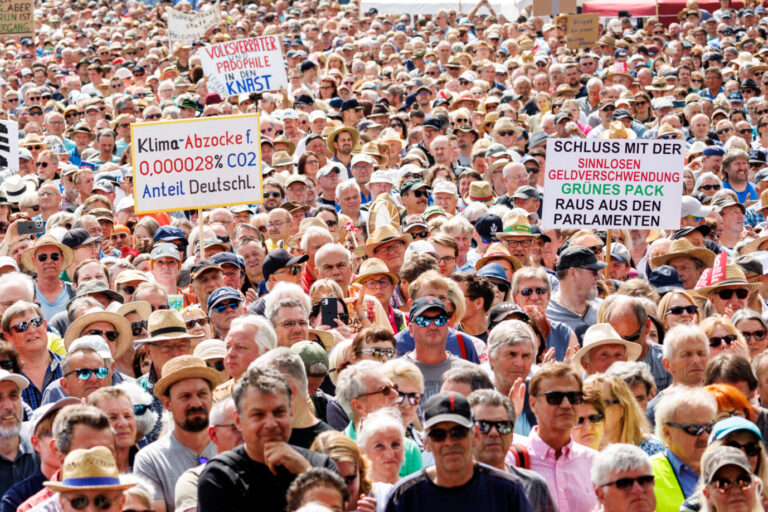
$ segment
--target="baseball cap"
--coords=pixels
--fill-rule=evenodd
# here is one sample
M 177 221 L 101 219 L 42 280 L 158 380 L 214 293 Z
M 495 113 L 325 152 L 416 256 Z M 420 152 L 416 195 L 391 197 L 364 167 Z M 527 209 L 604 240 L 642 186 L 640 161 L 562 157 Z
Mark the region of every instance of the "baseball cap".
M 217 264 L 222 267 L 226 264 L 228 264 L 236 266 L 243 270 L 245 269 L 245 263 L 242 257 L 233 253 L 229 252 L 222 252 L 211 256 L 211 260 L 212 260 Z
M 433 194 L 440 193 L 448 193 L 453 195 L 457 195 L 458 191 L 457 186 L 453 183 L 449 181 L 440 181 L 435 183 L 432 192 Z
M 480 216 L 475 223 L 475 230 L 485 243 L 498 242 L 497 232 L 498 233 L 503 231 L 503 221 L 498 215 L 487 213 Z
M 283 249 L 276 249 L 268 254 L 263 263 L 262 268 L 263 275 L 265 280 L 268 280 L 271 275 L 280 269 L 303 263 L 309 258 L 307 254 L 295 257 Z
M 664 294 L 674 290 L 684 290 L 684 285 L 675 268 L 668 265 L 663 265 L 651 271 L 648 279 L 650 284 L 656 289 L 659 294 Z
M 72 249 L 98 241 L 104 240 L 102 236 L 92 237 L 88 231 L 83 228 L 74 228 L 65 233 L 62 239 L 62 244 L 63 244 Z
M 204 259 L 198 261 L 194 263 L 191 269 L 190 274 L 191 278 L 194 279 L 196 278 L 206 271 L 212 269 L 221 270 L 221 268 L 214 262 L 210 259 Z
M 289 349 L 300 357 L 305 366 L 306 373 L 308 377 L 323 377 L 329 374 L 329 358 L 322 345 L 316 342 L 306 340 L 293 344 Z
M 686 195 L 682 197 L 681 206 L 681 218 L 690 216 L 699 217 L 705 217 L 711 213 L 714 207 L 710 206 L 704 206 L 694 197 Z
M 528 185 L 523 185 L 525 186 L 521 186 L 517 189 L 512 197 L 514 198 L 527 199 L 533 199 L 540 200 L 541 196 L 536 188 Z
M 410 254 L 414 253 L 418 253 L 429 254 L 433 256 L 439 260 L 441 256 L 436 250 L 433 245 L 433 244 L 425 240 L 417 240 L 410 243 L 406 252 L 405 258 L 408 259 Z
M 422 227 L 428 230 L 428 226 L 425 219 L 423 215 L 417 214 L 412 214 L 405 217 L 402 222 L 402 228 L 404 233 L 406 233 L 411 229 L 415 227 Z
M 509 286 L 510 282 L 506 275 L 504 268 L 500 264 L 491 262 L 493 263 L 488 263 L 482 267 L 477 271 L 477 275 L 480 276 L 498 279 L 501 280 Z
M 438 309 L 447 315 L 447 311 L 443 302 L 438 298 L 431 296 L 424 296 L 426 297 L 421 297 L 413 301 L 409 310 L 410 318 L 413 319 L 425 312 L 431 309 Z
M 151 258 L 154 262 L 162 258 L 171 258 L 181 262 L 182 258 L 178 250 L 174 244 L 170 243 L 159 243 L 154 246 L 151 251 Z
M 488 313 L 487 324 L 487 330 L 490 331 L 497 325 L 512 315 L 517 315 L 518 319 L 527 322 L 529 318 L 528 314 L 523 310 L 515 302 L 502 302 L 492 307 Z
M 588 268 L 597 271 L 605 268 L 607 264 L 598 260 L 590 248 L 579 246 L 568 246 L 560 255 L 556 264 L 556 270 L 565 270 L 571 268 L 579 267 Z
M 405 192 L 422 188 L 426 188 L 429 189 L 429 186 L 425 182 L 415 179 L 411 179 L 413 180 L 408 180 L 403 183 L 400 190 L 400 194 L 403 195 Z
M 194 347 L 193 355 L 207 361 L 224 358 L 226 354 L 226 346 L 223 340 L 216 339 L 206 339 Z
M 186 238 L 183 231 L 179 228 L 174 226 L 160 226 L 153 236 L 153 242 L 164 241 L 181 240 L 185 240 Z
M 235 300 L 242 301 L 242 296 L 241 298 L 240 292 L 230 287 L 220 287 L 213 291 L 209 296 L 207 302 L 207 307 L 210 313 L 213 307 L 220 302 L 226 300 Z
M 424 428 L 428 429 L 437 424 L 443 422 L 452 422 L 468 429 L 473 428 L 473 419 L 470 405 L 468 401 L 462 394 L 454 392 L 445 392 L 434 395 L 428 399 L 424 407 L 424 418 L 425 416 Z
M 623 244 L 619 243 L 613 243 L 611 246 L 611 252 L 610 257 L 618 260 L 622 263 L 630 263 L 631 259 L 630 254 L 628 250 Z
M 28 433 L 33 434 L 41 422 L 55 412 L 66 406 L 82 404 L 82 400 L 75 397 L 64 397 L 57 401 L 45 404 L 35 409 L 30 420 L 31 427 Z
M 712 202 L 712 206 L 710 207 L 717 211 L 718 213 L 722 212 L 726 208 L 732 206 L 738 206 L 744 214 L 746 209 L 744 205 L 737 200 L 732 198 L 731 196 L 724 196 L 718 198 Z
M 719 421 L 714 426 L 709 439 L 710 444 L 714 441 L 723 439 L 728 435 L 737 431 L 748 431 L 756 435 L 760 440 L 764 439 L 758 427 L 752 422 L 740 416 L 733 416 Z
M 752 475 L 752 471 L 751 466 L 744 452 L 737 448 L 730 446 L 717 446 L 708 450 L 703 457 L 701 467 L 701 479 L 706 484 L 710 484 L 718 470 L 727 466 L 736 466 L 742 469 L 750 475 Z M 754 475 L 753 478 L 758 478 Z

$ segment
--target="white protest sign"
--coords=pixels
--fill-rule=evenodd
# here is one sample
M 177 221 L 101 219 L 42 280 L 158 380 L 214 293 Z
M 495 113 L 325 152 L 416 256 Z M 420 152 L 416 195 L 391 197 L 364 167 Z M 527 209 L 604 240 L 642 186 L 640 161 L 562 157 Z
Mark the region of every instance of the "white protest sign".
M 684 161 L 684 142 L 678 140 L 598 139 L 549 138 L 547 142 L 546 171 L 542 224 L 543 228 L 662 229 L 679 229 Z
M 264 92 L 289 87 L 281 43 L 279 35 L 264 36 L 230 41 L 200 48 L 197 53 L 201 60 L 204 73 L 208 81 L 207 86 L 210 91 L 216 92 L 224 98 L 237 94 Z
M 0 168 L 6 168 L 15 172 L 19 171 L 19 148 L 18 123 L 15 121 L 0 120 Z
M 131 130 L 135 209 L 137 214 L 218 207 L 239 204 L 262 203 L 260 139 L 260 122 L 258 114 L 226 116 L 162 122 L 131 124 Z
M 221 14 L 219 2 L 217 1 L 206 10 L 201 12 L 191 12 L 187 13 L 171 8 L 168 11 L 168 24 L 169 40 L 174 41 L 193 42 L 202 38 L 209 29 L 220 24 L 221 20 Z

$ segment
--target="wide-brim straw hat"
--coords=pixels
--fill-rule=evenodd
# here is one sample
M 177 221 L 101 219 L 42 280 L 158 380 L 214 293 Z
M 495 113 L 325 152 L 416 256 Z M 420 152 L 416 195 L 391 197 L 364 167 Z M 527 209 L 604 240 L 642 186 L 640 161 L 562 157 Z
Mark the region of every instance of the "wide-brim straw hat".
M 698 259 L 703 263 L 705 267 L 712 267 L 716 256 L 715 253 L 707 249 L 694 246 L 690 241 L 685 238 L 676 240 L 672 241 L 670 247 L 666 253 L 651 258 L 651 262 L 652 268 L 657 268 L 661 266 L 669 264 L 672 260 L 685 257 Z
M 503 244 L 499 243 L 493 243 L 487 249 L 483 257 L 476 262 L 475 267 L 478 270 L 485 266 L 489 261 L 497 259 L 505 259 L 510 263 L 515 271 L 521 268 L 521 262 L 516 257 L 512 256 Z
M 88 326 L 97 322 L 105 322 L 112 325 L 118 333 L 115 348 L 115 352 L 112 356 L 112 359 L 117 359 L 128 351 L 133 341 L 133 333 L 131 329 L 131 323 L 124 316 L 108 311 L 89 311 L 79 317 L 73 322 L 69 326 L 64 334 L 64 347 L 68 350 L 73 341 L 80 337 L 84 336 L 83 331 Z
M 358 131 L 354 128 L 347 126 L 340 126 L 331 132 L 328 136 L 326 143 L 327 147 L 331 153 L 335 153 L 334 143 L 339 134 L 344 131 L 349 132 L 352 138 L 352 144 L 353 148 L 358 146 L 359 139 L 360 135 Z
M 377 258 L 369 258 L 362 263 L 357 276 L 352 282 L 355 283 L 360 283 L 370 277 L 377 275 L 386 275 L 391 279 L 394 285 L 399 284 L 400 279 L 397 275 L 391 272 L 383 261 Z
M 194 335 L 187 332 L 186 324 L 180 312 L 173 309 L 153 311 L 148 320 L 148 338 L 140 340 L 136 340 L 137 343 L 152 343 L 170 340 L 189 340 L 202 338 L 204 334 Z
M 33 260 L 37 250 L 45 246 L 54 246 L 60 250 L 62 255 L 62 269 L 68 268 L 74 260 L 74 252 L 68 247 L 59 242 L 53 235 L 43 235 L 35 241 L 35 244 L 31 247 L 25 250 L 21 258 L 23 267 L 32 272 L 36 271 Z
M 636 361 L 640 356 L 642 349 L 639 344 L 627 341 L 622 338 L 609 323 L 599 323 L 588 328 L 584 335 L 583 345 L 572 358 L 571 363 L 581 369 L 581 359 L 590 351 L 600 346 L 607 345 L 623 345 L 626 350 L 627 361 Z
M 692 290 L 696 295 L 704 297 L 720 288 L 733 287 L 746 287 L 751 294 L 759 290 L 761 285 L 757 283 L 749 283 L 744 273 L 738 265 L 732 264 L 727 264 L 724 279 L 716 282 L 712 282 L 710 285 Z
M 126 315 L 133 312 L 137 313 L 143 321 L 147 321 L 152 312 L 150 303 L 146 301 L 133 301 L 125 304 L 115 303 L 110 304 L 106 311 L 112 312 L 124 317 Z
M 411 234 L 402 234 L 393 225 L 385 225 L 376 228 L 374 232 L 369 237 L 365 245 L 365 254 L 370 258 L 375 258 L 374 252 L 376 248 L 383 244 L 398 240 L 402 241 L 406 244 L 410 244 L 413 240 Z
M 77 449 L 70 452 L 66 457 L 61 467 L 60 481 L 47 481 L 42 484 L 53 492 L 101 490 L 123 490 L 128 489 L 136 485 L 135 483 L 121 483 L 117 466 L 114 456 L 110 450 L 103 445 L 88 449 Z
M 206 380 L 211 383 L 213 389 L 221 383 L 221 376 L 218 371 L 213 368 L 209 368 L 206 363 L 202 358 L 190 355 L 181 355 L 170 360 L 162 367 L 162 378 L 155 385 L 153 390 L 156 397 L 160 398 L 165 395 L 168 388 L 179 381 L 192 378 L 200 378 Z
M 316 329 L 309 329 L 309 334 L 316 336 L 318 340 L 323 346 L 326 352 L 329 353 L 334 346 L 334 338 L 331 332 Z

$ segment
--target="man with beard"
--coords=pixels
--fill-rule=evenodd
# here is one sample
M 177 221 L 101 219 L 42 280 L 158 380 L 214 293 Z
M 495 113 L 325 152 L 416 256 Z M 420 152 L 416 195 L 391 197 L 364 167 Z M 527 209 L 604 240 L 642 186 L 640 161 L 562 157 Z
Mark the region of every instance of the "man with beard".
M 607 266 L 604 262 L 598 260 L 593 251 L 589 247 L 571 246 L 560 253 L 555 269 L 560 285 L 558 291 L 554 293 L 546 310 L 547 319 L 553 320 L 567 324 L 580 338 L 589 326 L 597 323 L 597 312 L 599 305 L 595 300 L 597 293 L 595 286 L 598 278 L 598 272 Z
M 21 391 L 29 386 L 29 381 L 23 376 L 0 369 L 0 496 L 4 495 L 7 490 L 15 483 L 31 475 L 36 470 L 36 466 L 33 448 L 28 439 L 19 436 L 22 422 L 22 406 Z
M 263 187 L 264 191 L 263 196 L 264 201 L 262 207 L 264 212 L 269 212 L 276 208 L 284 202 L 285 192 L 283 186 L 276 180 L 272 178 L 264 179 Z
M 351 154 L 353 149 L 356 145 L 359 138 L 359 134 L 356 129 L 346 126 L 341 126 L 330 134 L 327 140 L 327 147 L 334 155 L 330 162 L 339 162 L 343 164 L 348 172 L 346 178 L 350 178 L 354 177 L 350 173 L 350 167 L 352 158 Z
M 204 360 L 194 356 L 184 355 L 172 359 L 163 366 L 162 378 L 154 385 L 154 395 L 161 400 L 164 408 L 171 413 L 174 425 L 173 431 L 143 449 L 137 454 L 134 465 L 134 472 L 150 481 L 153 487 L 153 510 L 162 512 L 174 510 L 175 488 L 176 482 L 185 471 L 202 463 L 216 456 L 216 446 L 210 441 L 207 431 L 210 410 L 212 405 L 212 390 L 221 380 L 219 373 L 214 369 L 207 366 Z
M 745 151 L 737 149 L 732 149 L 727 152 L 723 158 L 722 162 L 723 180 L 723 188 L 733 190 L 737 194 L 739 202 L 743 204 L 748 200 L 753 201 L 759 200 L 758 194 L 753 184 L 748 181 L 749 163 L 749 156 Z

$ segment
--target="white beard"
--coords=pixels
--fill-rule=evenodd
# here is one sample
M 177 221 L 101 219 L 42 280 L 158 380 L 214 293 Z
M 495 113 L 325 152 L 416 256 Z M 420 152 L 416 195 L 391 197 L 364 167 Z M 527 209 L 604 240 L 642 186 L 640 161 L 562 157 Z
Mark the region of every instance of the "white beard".
M 0 439 L 7 439 L 15 437 L 19 435 L 21 427 L 21 422 L 19 421 L 16 425 L 9 427 L 0 427 Z

